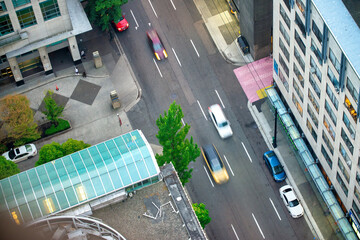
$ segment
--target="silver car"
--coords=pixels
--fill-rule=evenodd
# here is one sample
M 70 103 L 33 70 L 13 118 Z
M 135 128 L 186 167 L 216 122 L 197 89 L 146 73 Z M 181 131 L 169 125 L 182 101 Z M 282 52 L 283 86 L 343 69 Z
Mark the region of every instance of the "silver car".
M 215 104 L 211 106 L 208 109 L 210 117 L 221 138 L 226 138 L 232 136 L 233 134 L 232 130 L 230 126 L 230 122 L 226 119 L 225 115 L 221 108 L 219 104 Z

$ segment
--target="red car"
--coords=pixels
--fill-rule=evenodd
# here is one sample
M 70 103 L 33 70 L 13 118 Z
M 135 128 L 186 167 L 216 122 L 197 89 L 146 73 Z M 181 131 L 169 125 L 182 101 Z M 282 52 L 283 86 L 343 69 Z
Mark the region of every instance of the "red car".
M 157 60 L 161 60 L 167 58 L 168 56 L 166 51 L 162 43 L 160 38 L 157 33 L 156 30 L 153 29 L 146 32 L 147 34 L 149 44 L 153 51 L 155 55 Z
M 120 32 L 124 31 L 124 30 L 128 29 L 129 25 L 128 21 L 126 20 L 124 16 L 123 16 L 117 21 L 113 21 L 113 22 L 115 25 L 116 29 Z

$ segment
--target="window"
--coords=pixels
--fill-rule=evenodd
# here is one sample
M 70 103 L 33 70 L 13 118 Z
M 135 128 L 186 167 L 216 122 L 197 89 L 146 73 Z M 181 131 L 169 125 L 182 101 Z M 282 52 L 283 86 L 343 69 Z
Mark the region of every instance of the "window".
M 44 21 L 46 21 L 56 17 L 60 16 L 60 12 L 59 7 L 57 1 L 58 0 L 48 0 L 43 2 L 42 3 L 41 1 L 40 6 L 44 19 Z
M 336 127 L 336 125 L 337 119 L 333 111 L 327 101 L 325 99 L 325 108 L 330 117 Z
M 305 71 L 305 64 L 302 58 L 296 48 L 294 46 L 294 55 L 296 59 L 303 71 Z
M 14 30 L 11 23 L 9 16 L 10 15 L 2 15 L 4 16 L 0 16 L 0 36 L 3 36 L 10 33 L 14 32 Z
M 320 98 L 320 96 L 321 92 L 319 87 L 315 80 L 316 79 L 314 79 L 312 74 L 309 75 L 309 80 L 310 84 L 318 97 Z
M 31 2 L 31 0 L 12 0 L 12 1 L 14 8 L 27 4 Z
M 309 115 L 316 127 L 318 127 L 318 120 L 315 114 L 310 107 L 310 105 L 307 106 L 307 111 Z
M 288 0 L 283 0 L 289 11 L 290 11 L 290 1 Z
M 304 96 L 302 91 L 299 87 L 295 79 L 293 81 L 293 85 L 294 89 L 298 95 L 301 101 L 302 103 L 303 101 Z
M 280 14 L 288 27 L 290 30 L 290 20 L 286 13 L 281 4 L 280 5 Z
M 287 91 L 288 93 L 289 89 L 289 86 L 288 82 L 286 78 L 283 74 L 281 70 L 279 68 L 279 77 Z
M 0 13 L 7 11 L 7 9 L 4 1 L 1 1 L 0 4 Z
M 343 175 L 348 183 L 349 183 L 350 177 L 350 176 L 347 170 L 343 164 L 340 158 L 338 160 L 338 166 Z
M 297 32 L 296 30 L 295 32 L 295 39 L 298 44 L 298 45 L 302 51 L 305 56 L 306 54 L 306 49 L 305 45 L 300 37 Z
M 283 59 L 281 55 L 279 55 L 279 62 L 285 72 L 288 78 L 289 74 L 289 69 L 287 65 Z
M 324 142 L 328 148 L 331 154 L 333 155 L 334 153 L 334 149 L 332 145 L 333 144 L 331 144 L 329 139 L 324 131 L 322 131 L 322 138 Z
M 344 192 L 347 197 L 348 195 L 348 190 L 344 182 L 340 176 L 338 172 L 336 178 L 339 184 Z
M 352 105 L 350 101 L 345 94 L 345 99 L 344 101 L 345 105 L 349 112 L 355 122 L 357 121 L 357 113 L 353 106 Z
M 326 90 L 326 92 L 330 99 L 337 111 L 338 109 L 338 101 L 335 95 L 332 91 L 329 85 L 327 83 L 326 87 L 327 85 Z
M 303 35 L 304 37 L 305 35 L 305 27 L 301 19 L 297 13 L 295 13 L 295 22 L 300 29 Z
M 311 50 L 313 51 L 319 62 L 319 64 L 322 64 L 322 59 L 323 61 L 321 51 L 319 50 L 315 44 L 315 42 L 312 38 L 311 40 Z
M 301 12 L 302 12 L 303 16 L 305 16 L 305 7 L 302 1 L 300 0 L 296 0 L 296 4 Z
M 303 110 L 301 104 L 297 99 L 294 94 L 293 92 L 292 96 L 292 100 L 297 109 L 301 116 L 303 115 Z
M 353 201 L 352 207 L 353 209 L 356 214 L 356 215 L 358 219 L 360 215 L 360 211 L 359 209 L 355 203 L 355 201 Z M 360 193 L 357 189 L 357 187 L 354 187 L 354 194 L 357 200 L 360 202 Z
M 289 61 L 289 53 L 282 41 L 280 37 L 279 39 L 279 44 L 280 48 L 288 61 Z
M 329 122 L 326 118 L 324 115 L 324 118 L 323 123 L 325 127 L 332 138 L 334 142 L 335 140 L 335 136 L 336 136 L 335 132 L 333 128 Z
M 2 55 L 1 57 L 0 55 L 0 64 L 7 62 L 7 58 L 6 55 Z
M 297 67 L 295 63 L 293 65 L 293 69 L 294 73 L 297 77 L 297 78 L 299 81 L 302 87 L 304 87 L 304 80 L 302 75 Z
M 321 152 L 326 161 L 330 167 L 331 169 L 332 167 L 332 161 L 330 157 L 327 152 L 323 146 L 322 144 L 321 148 Z
M 319 112 L 319 105 L 313 94 L 311 92 L 309 88 L 308 90 L 308 97 L 310 101 L 315 109 L 318 114 Z
M 353 154 L 354 147 L 353 146 L 353 145 L 347 135 L 343 129 L 341 129 L 341 136 L 347 147 L 351 154 Z
M 312 21 L 312 30 L 314 34 L 320 43 L 322 43 L 322 34 L 318 27 L 314 21 Z
M 35 17 L 32 7 L 29 7 L 16 11 L 21 28 L 25 28 L 33 25 L 37 23 Z
M 329 58 L 331 62 L 335 68 L 338 73 L 340 73 L 340 63 L 333 52 L 331 48 L 329 48 Z
M 322 74 L 316 63 L 312 57 L 311 55 L 310 57 L 310 64 L 311 68 L 310 71 L 313 75 L 314 72 L 315 74 L 320 82 L 321 82 L 322 78 Z
M 331 70 L 329 66 L 328 67 L 327 76 L 328 76 L 330 80 L 333 84 L 334 86 L 337 90 L 338 92 L 339 90 L 339 83 L 335 76 Z
M 283 25 L 281 21 L 278 23 L 280 23 L 279 26 L 280 31 L 282 34 L 288 45 L 290 45 L 290 39 L 288 34 Z
M 352 166 L 352 162 L 351 160 L 346 152 L 346 151 L 342 144 L 340 142 L 339 150 L 341 155 L 345 161 L 347 165 L 349 168 L 350 170 Z
M 358 102 L 358 100 L 359 94 L 355 88 L 354 87 L 352 83 L 348 77 L 347 76 L 347 80 L 346 87 L 357 104 Z
M 306 124 L 308 129 L 309 129 L 310 132 L 316 143 L 317 141 L 317 135 L 309 120 L 307 118 L 307 124 Z
M 355 134 L 356 136 L 355 129 L 351 123 L 350 122 L 348 118 L 345 113 L 344 111 L 343 113 L 343 121 L 345 126 L 346 126 L 350 133 L 350 136 L 353 137 L 351 138 L 355 140 Z

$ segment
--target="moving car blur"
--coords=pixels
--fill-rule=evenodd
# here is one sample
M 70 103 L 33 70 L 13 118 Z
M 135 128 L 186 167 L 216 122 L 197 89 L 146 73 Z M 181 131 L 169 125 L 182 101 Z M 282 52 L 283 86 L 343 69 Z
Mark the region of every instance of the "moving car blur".
M 153 51 L 155 56 L 157 60 L 161 60 L 167 58 L 168 56 L 166 51 L 158 34 L 156 30 L 154 29 L 152 29 L 146 32 L 148 38 L 148 42 Z
M 208 168 L 209 169 L 214 180 L 217 184 L 221 184 L 225 183 L 229 180 L 229 176 L 222 160 L 216 148 L 212 143 L 212 145 L 208 144 L 201 147 L 201 152 L 204 158 Z
M 232 136 L 233 134 L 232 130 L 230 126 L 230 122 L 226 119 L 225 115 L 221 108 L 219 104 L 214 104 L 208 108 L 209 114 L 212 121 L 219 134 L 222 139 Z

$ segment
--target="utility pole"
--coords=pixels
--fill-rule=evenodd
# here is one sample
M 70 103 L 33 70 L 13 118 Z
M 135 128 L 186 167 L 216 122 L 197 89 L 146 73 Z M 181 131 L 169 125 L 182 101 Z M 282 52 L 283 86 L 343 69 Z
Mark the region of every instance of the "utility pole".
M 277 114 L 278 116 L 277 112 L 277 108 L 275 106 L 275 119 L 274 123 L 275 121 L 274 132 L 273 140 L 272 144 L 275 149 L 277 146 L 276 140 L 277 128 Z

